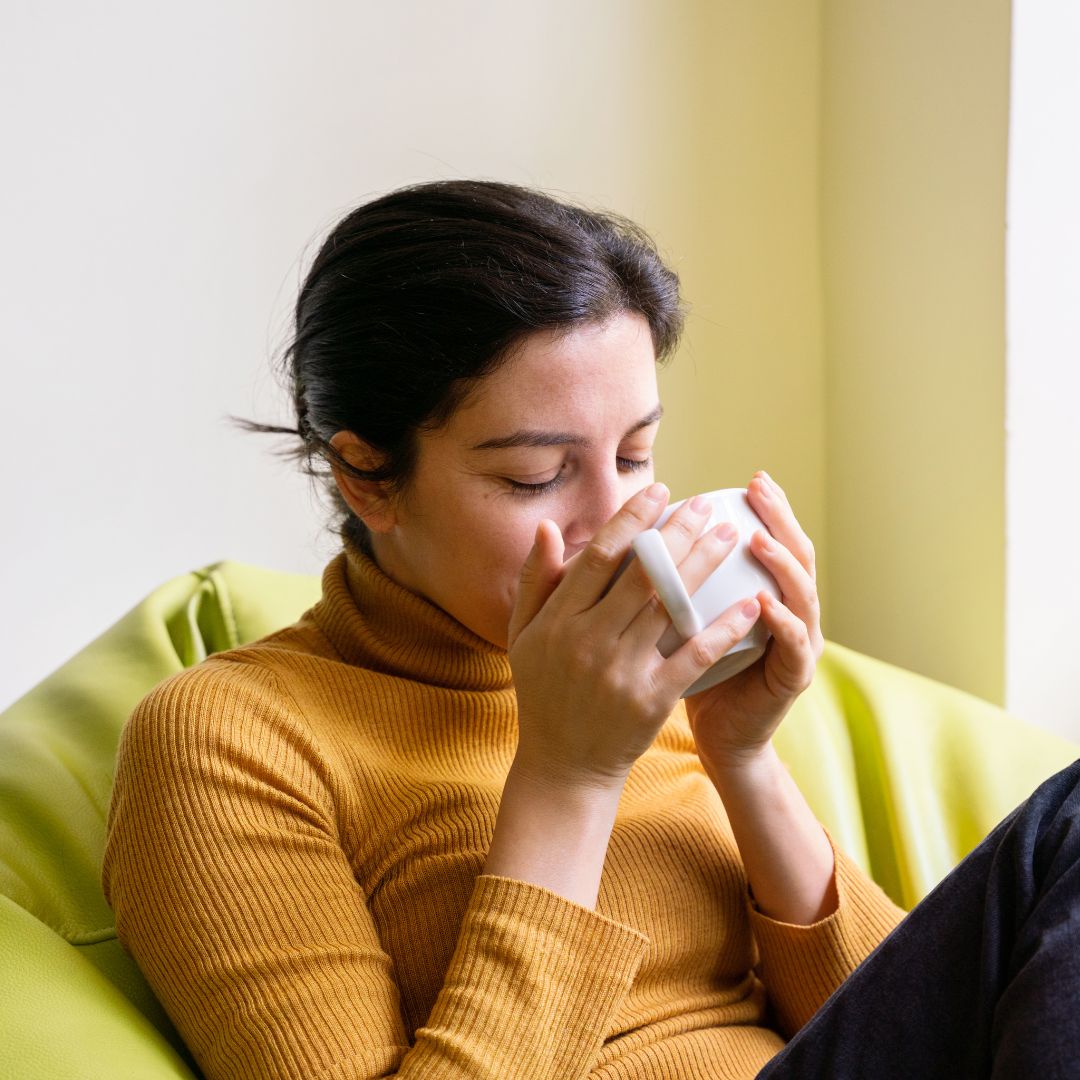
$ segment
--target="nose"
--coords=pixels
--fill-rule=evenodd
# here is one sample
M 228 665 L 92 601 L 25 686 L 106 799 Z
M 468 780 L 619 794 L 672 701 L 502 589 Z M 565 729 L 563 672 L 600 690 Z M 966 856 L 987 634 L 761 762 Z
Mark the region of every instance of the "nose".
M 621 474 L 614 468 L 591 478 L 580 486 L 576 499 L 563 531 L 567 558 L 588 544 L 603 525 L 607 523 L 633 494 L 651 482 L 651 477 L 646 478 L 640 474 Z

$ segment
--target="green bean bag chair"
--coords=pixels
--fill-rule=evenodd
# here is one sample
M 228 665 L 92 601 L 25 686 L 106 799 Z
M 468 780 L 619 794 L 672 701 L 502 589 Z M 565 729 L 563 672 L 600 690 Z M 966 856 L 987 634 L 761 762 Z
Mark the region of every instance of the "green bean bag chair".
M 122 726 L 137 701 L 158 682 L 214 652 L 256 639 L 293 621 L 320 596 L 319 577 L 287 574 L 227 561 L 178 577 L 161 586 L 101 636 L 0 715 L 0 1076 L 31 1080 L 149 1080 L 198 1077 L 198 1068 L 133 961 L 121 947 L 99 881 L 116 746 Z M 1026 724 L 978 698 L 828 642 L 812 687 L 798 700 L 776 737 L 776 746 L 818 815 L 837 839 L 899 904 L 909 909 L 1038 783 L 1080 755 L 1079 747 Z

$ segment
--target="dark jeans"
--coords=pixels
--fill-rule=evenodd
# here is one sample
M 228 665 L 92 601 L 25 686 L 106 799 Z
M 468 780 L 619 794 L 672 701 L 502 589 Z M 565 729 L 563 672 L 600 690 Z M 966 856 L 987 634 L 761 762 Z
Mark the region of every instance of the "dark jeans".
M 1080 759 L 1042 784 L 910 912 L 758 1076 L 758 1080 L 865 1078 L 869 1080 L 992 1077 L 996 1079 L 1073 1080 L 1080 1077 Z

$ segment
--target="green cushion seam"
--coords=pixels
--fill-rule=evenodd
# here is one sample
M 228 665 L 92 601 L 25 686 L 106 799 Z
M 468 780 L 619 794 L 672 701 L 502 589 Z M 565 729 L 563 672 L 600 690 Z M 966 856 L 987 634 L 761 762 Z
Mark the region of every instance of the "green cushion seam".
M 236 648 L 241 644 L 238 626 L 227 583 L 217 569 L 220 563 L 216 563 L 193 572 L 201 579 L 207 582 L 214 590 L 216 599 L 225 625 L 231 648 Z
M 74 946 L 91 945 L 115 939 L 117 935 L 115 924 L 110 925 L 100 929 L 88 929 L 76 928 L 65 924 L 57 925 L 35 913 L 32 909 L 26 907 L 13 898 L 7 898 L 36 920 L 49 928 L 60 937 Z
M 74 946 L 92 945 L 117 939 L 115 925 L 100 930 L 66 933 L 62 935 Z
M 857 681 L 837 663 L 833 668 L 834 685 L 844 703 L 842 714 L 856 761 L 855 788 L 867 844 L 871 877 L 880 884 L 895 902 L 907 908 L 908 883 L 899 858 L 901 839 L 895 818 L 895 810 L 889 788 L 889 776 L 884 752 L 874 722 L 874 711 Z M 871 825 L 883 821 L 888 834 L 888 851 L 882 852 L 880 843 L 870 843 Z

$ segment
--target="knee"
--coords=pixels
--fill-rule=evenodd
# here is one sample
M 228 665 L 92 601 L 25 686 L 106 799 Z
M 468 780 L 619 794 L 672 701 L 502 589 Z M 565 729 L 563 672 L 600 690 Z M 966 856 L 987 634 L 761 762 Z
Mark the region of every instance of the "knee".
M 1033 846 L 1033 855 L 1037 870 L 1042 869 L 1044 877 L 1056 878 L 1069 866 L 1080 864 L 1080 757 L 1039 786 L 1022 809 L 1028 811 L 1030 822 L 1030 840 Z

